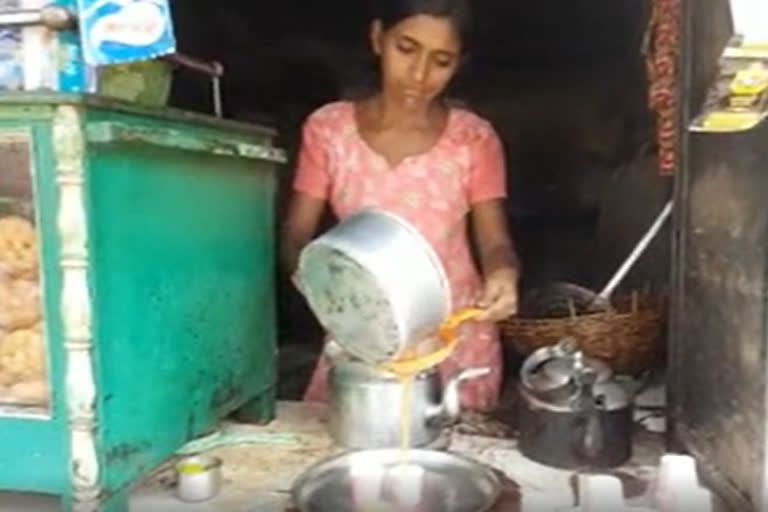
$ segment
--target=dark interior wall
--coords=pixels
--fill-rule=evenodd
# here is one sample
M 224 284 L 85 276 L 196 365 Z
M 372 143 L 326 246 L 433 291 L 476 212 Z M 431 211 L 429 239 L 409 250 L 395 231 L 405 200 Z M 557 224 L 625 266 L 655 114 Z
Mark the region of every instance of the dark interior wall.
M 502 101 L 516 119 L 513 124 L 498 116 L 510 141 L 523 143 L 521 133 L 529 140 L 549 136 L 554 132 L 579 134 L 577 119 L 601 117 L 627 109 L 626 101 L 638 102 L 642 71 L 638 57 L 646 3 L 627 0 L 583 0 L 531 3 L 483 0 L 475 2 L 477 34 L 472 45 L 472 58 L 456 88 L 456 93 L 479 104 L 487 103 L 489 113 L 498 112 L 496 105 Z M 288 110 L 306 110 L 334 98 L 363 79 L 369 64 L 366 35 L 368 18 L 364 2 L 349 0 L 326 2 L 289 0 L 281 2 L 249 2 L 230 0 L 226 9 L 210 9 L 210 3 L 197 0 L 176 1 L 174 8 L 181 51 L 222 61 L 228 70 L 224 84 L 225 106 L 231 117 L 267 116 L 284 125 L 286 118 L 295 123 Z M 208 94 L 186 77 L 176 91 L 176 102 L 189 105 L 208 101 Z M 568 136 L 559 135 L 558 144 L 574 144 Z M 606 143 L 586 142 L 593 148 Z
M 472 43 L 472 57 L 454 91 L 494 117 L 511 143 L 536 149 L 539 154 L 553 153 L 552 147 L 577 146 L 602 156 L 611 156 L 617 135 L 626 129 L 619 124 L 643 123 L 642 66 L 638 56 L 646 14 L 645 2 L 622 0 L 583 0 L 531 3 L 483 0 L 475 2 L 477 34 Z M 197 0 L 176 1 L 174 9 L 181 52 L 223 61 L 228 72 L 224 84 L 226 113 L 239 118 L 260 117 L 281 124 L 294 123 L 318 104 L 335 98 L 364 79 L 370 65 L 366 36 L 368 18 L 364 2 L 349 0 L 326 2 L 289 0 L 281 2 L 249 2 L 230 0 L 226 9 L 210 9 L 210 3 Z M 189 107 L 209 102 L 207 91 L 186 75 L 175 89 L 175 102 Z M 596 122 L 613 116 L 609 123 Z M 619 112 L 624 119 L 616 122 Z M 590 140 L 583 133 L 593 134 Z

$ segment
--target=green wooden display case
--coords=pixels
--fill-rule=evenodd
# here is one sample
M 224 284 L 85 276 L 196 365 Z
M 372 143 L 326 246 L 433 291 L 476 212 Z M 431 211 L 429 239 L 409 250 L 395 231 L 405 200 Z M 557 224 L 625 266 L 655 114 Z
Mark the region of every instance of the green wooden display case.
M 144 109 L 91 96 L 48 94 L 0 94 L 0 213 L 25 215 L 34 222 L 38 236 L 46 369 L 50 392 L 47 406 L 0 405 L 0 489 L 60 495 L 62 510 L 104 510 L 126 512 L 130 486 L 190 440 L 212 431 L 223 418 L 238 410 L 260 423 L 272 420 L 275 410 L 276 366 L 276 318 L 274 268 L 274 203 L 277 175 L 285 156 L 273 145 L 275 134 L 269 129 L 172 110 Z

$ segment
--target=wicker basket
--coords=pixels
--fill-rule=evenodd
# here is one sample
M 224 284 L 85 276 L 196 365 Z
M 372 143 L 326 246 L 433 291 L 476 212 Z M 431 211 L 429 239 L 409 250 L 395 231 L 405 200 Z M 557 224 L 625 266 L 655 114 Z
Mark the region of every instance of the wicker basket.
M 513 317 L 500 323 L 502 339 L 525 357 L 540 347 L 556 344 L 566 337 L 573 337 L 586 355 L 603 360 L 618 374 L 638 375 L 659 363 L 665 352 L 666 302 L 664 295 L 640 294 L 636 292 L 630 295 L 614 297 L 611 310 L 597 313 L 579 314 L 572 312 L 570 316 L 555 318 L 531 318 Z

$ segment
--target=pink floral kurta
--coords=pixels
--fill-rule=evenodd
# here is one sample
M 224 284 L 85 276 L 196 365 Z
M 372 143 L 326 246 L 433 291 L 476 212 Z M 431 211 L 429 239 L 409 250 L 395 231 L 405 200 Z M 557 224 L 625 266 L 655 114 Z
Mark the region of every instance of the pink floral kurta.
M 398 214 L 418 228 L 440 256 L 451 284 L 454 310 L 473 305 L 482 289 L 482 282 L 471 256 L 467 233 L 467 215 L 473 203 L 504 197 L 506 193 L 505 165 L 502 147 L 496 133 L 488 122 L 466 110 L 451 109 L 445 130 L 435 145 L 426 152 L 406 158 L 394 168 L 365 142 L 358 132 L 354 104 L 349 101 L 327 104 L 310 115 L 303 127 L 303 139 L 294 186 L 296 190 L 317 198 L 326 199 L 340 220 L 363 208 L 376 207 Z M 489 410 L 496 406 L 502 378 L 502 354 L 495 326 L 489 324 L 467 323 L 462 331 L 464 337 L 453 355 L 439 366 L 444 381 L 467 367 L 491 367 L 490 375 L 463 383 L 461 395 L 463 406 L 476 410 Z M 305 400 L 323 401 L 327 391 L 327 362 L 321 357 L 305 395 Z

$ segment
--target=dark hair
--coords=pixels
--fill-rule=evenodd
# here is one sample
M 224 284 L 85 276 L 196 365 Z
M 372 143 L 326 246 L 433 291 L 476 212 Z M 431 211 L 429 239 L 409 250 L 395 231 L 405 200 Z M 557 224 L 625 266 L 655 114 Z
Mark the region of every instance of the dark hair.
M 454 24 L 462 43 L 462 48 L 469 46 L 472 30 L 472 15 L 469 0 L 372 0 L 372 7 L 373 19 L 380 20 L 385 31 L 410 17 L 420 15 L 449 18 Z

